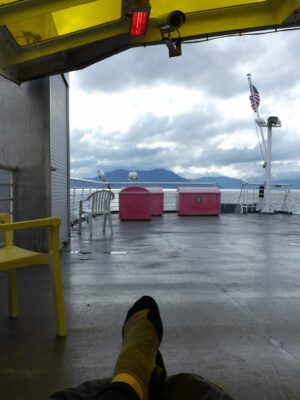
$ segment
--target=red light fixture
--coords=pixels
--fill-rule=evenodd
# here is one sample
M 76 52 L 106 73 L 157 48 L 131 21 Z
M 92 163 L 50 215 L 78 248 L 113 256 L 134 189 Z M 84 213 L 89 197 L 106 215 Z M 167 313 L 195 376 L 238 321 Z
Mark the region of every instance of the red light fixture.
M 131 21 L 131 26 L 130 30 L 131 36 L 137 37 L 141 37 L 145 35 L 146 33 L 151 7 L 148 0 L 136 0 L 133 7 L 132 6 Z

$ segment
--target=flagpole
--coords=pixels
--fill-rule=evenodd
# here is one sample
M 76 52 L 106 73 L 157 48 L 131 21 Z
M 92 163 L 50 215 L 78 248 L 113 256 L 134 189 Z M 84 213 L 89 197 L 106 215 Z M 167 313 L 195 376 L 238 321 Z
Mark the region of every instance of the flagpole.
M 265 205 L 263 209 L 262 210 L 263 213 L 273 213 L 273 210 L 271 202 L 271 162 L 272 140 L 272 127 L 269 123 L 268 126 L 268 142 L 266 159 L 265 180 Z
M 271 148 L 272 128 L 271 131 L 268 127 L 268 142 L 266 146 L 266 144 L 263 132 L 263 128 L 261 123 L 257 123 L 256 126 L 258 125 L 260 130 L 264 150 L 263 154 L 264 160 L 264 188 L 265 192 L 264 199 L 264 205 L 261 212 L 271 212 Z M 247 76 L 252 97 L 254 102 L 254 91 L 250 73 L 248 73 Z M 256 111 L 257 117 L 257 121 L 262 121 L 259 114 L 258 107 L 256 107 Z
M 265 192 L 265 199 L 264 206 L 261 211 L 262 213 L 266 213 L 270 214 L 274 213 L 271 200 L 271 163 L 272 141 L 272 127 L 280 127 L 281 123 L 278 117 L 273 116 L 269 117 L 267 124 L 264 120 L 260 119 L 258 108 L 255 103 L 254 88 L 252 84 L 251 78 L 251 74 L 247 74 L 248 79 L 251 93 L 252 97 L 251 99 L 255 107 L 254 110 L 257 114 L 258 118 L 256 121 L 258 126 L 260 127 L 264 145 L 265 153 L 264 157 L 265 159 L 264 168 L 265 166 L 265 180 L 264 184 Z M 268 127 L 267 145 L 265 144 L 263 132 L 262 127 Z M 256 87 L 256 94 L 258 94 Z

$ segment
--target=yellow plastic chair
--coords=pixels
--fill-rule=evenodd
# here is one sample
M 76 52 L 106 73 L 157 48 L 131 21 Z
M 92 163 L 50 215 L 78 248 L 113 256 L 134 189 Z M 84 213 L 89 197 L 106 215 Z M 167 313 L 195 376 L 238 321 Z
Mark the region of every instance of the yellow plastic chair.
M 16 269 L 34 265 L 40 265 L 45 264 L 50 265 L 56 320 L 56 330 L 57 336 L 61 337 L 66 336 L 66 327 L 63 296 L 63 291 L 61 273 L 61 264 L 59 250 L 59 229 L 61 221 L 59 218 L 46 218 L 28 221 L 16 222 L 12 223 L 9 214 L 0 214 L 0 232 L 3 232 L 4 245 L 0 250 L 0 272 L 6 271 L 8 275 L 8 290 L 10 309 L 10 316 L 16 319 L 19 315 L 16 275 Z M 34 228 L 37 227 L 49 227 L 49 247 L 47 253 L 43 253 L 27 250 L 17 246 L 13 245 L 13 231 L 23 229 Z

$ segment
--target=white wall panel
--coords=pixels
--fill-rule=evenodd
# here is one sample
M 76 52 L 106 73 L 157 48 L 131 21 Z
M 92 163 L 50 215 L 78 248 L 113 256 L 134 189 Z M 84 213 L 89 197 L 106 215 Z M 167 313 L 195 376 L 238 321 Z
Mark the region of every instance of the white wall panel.
M 51 180 L 51 206 L 52 216 L 57 216 L 62 219 L 61 232 L 61 242 L 66 242 L 69 238 L 70 229 L 69 208 L 69 122 L 68 85 L 63 75 L 57 75 L 50 78 L 50 126 Z

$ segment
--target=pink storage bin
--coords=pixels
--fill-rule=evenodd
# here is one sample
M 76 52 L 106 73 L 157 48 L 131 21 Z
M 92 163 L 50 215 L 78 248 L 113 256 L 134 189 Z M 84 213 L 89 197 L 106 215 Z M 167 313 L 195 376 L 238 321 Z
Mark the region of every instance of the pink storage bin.
M 177 209 L 178 215 L 219 215 L 221 210 L 221 193 L 219 188 L 215 187 L 179 187 L 177 190 Z
M 151 215 L 156 216 L 160 216 L 163 214 L 164 208 L 164 193 L 162 188 L 158 187 L 147 187 L 147 189 L 150 193 L 150 203 Z
M 150 194 L 149 190 L 145 188 L 141 187 L 128 187 L 123 189 L 119 193 L 119 216 L 120 220 L 151 220 Z

